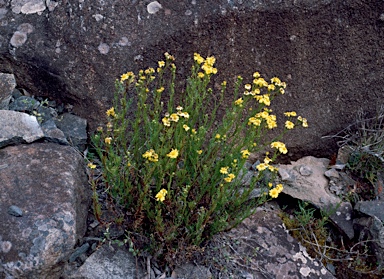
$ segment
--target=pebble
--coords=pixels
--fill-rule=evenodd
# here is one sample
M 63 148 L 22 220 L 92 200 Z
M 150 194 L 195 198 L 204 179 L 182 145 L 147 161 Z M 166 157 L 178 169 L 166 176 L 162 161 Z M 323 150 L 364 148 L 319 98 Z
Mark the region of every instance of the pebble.
M 22 210 L 18 207 L 14 205 L 11 205 L 8 209 L 8 214 L 13 215 L 11 216 L 22 217 L 23 215 L 23 214 Z

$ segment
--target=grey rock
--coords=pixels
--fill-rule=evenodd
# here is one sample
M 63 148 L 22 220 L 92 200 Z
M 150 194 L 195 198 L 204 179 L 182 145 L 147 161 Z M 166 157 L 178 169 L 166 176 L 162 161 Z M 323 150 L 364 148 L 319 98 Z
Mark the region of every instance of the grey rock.
M 8 209 L 8 213 L 13 216 L 20 217 L 24 216 L 23 215 L 23 214 L 22 210 L 18 207 L 14 205 L 11 205 Z
M 28 96 L 22 96 L 16 99 L 9 105 L 9 109 L 11 110 L 25 112 L 31 112 L 35 110 L 40 106 L 40 102 L 33 98 Z
M 302 158 L 295 162 L 293 162 L 289 165 L 278 165 L 279 173 L 282 177 L 284 186 L 283 192 L 295 198 L 312 203 L 313 204 L 322 209 L 326 209 L 330 206 L 337 206 L 341 201 L 338 197 L 329 192 L 328 187 L 328 180 L 324 175 L 325 172 L 329 163 L 329 160 L 324 158 L 317 158 L 310 156 Z M 303 176 L 296 170 L 301 168 L 302 166 L 306 166 L 312 170 L 312 174 L 308 176 Z
M 370 216 L 374 216 L 376 217 L 383 222 L 384 222 L 384 201 L 378 200 L 374 200 L 370 201 L 360 201 L 356 204 L 354 209 L 360 212 Z
M 106 278 L 123 279 L 134 279 L 143 277 L 144 273 L 136 264 L 135 257 L 123 247 L 119 247 L 115 245 L 104 245 L 92 254 L 78 270 L 74 270 L 69 265 L 65 274 L 66 274 L 65 278 L 70 279 L 102 279 Z M 138 273 L 139 277 L 135 277 Z
M 80 151 L 84 151 L 86 147 L 88 137 L 87 136 L 87 123 L 86 119 L 77 116 L 69 113 L 65 113 L 57 118 L 55 121 L 56 126 L 64 133 L 69 143 L 75 147 Z
M 27 115 L 29 114 L 19 112 L 4 110 L 0 110 L 0 118 L 2 122 L 2 125 L 0 125 L 0 148 L 10 144 L 26 143 L 30 143 L 44 137 L 44 134 L 39 125 L 37 121 L 35 116 Z
M 353 210 L 352 205 L 348 202 L 343 202 L 335 209 L 337 210 L 333 213 L 335 214 L 330 215 L 330 220 L 343 232 L 347 235 L 349 239 L 353 239 L 355 234 L 354 232 L 353 223 Z M 328 209 L 333 211 L 333 209 L 332 208 Z
M 66 138 L 66 137 L 63 132 L 59 129 L 57 127 L 53 119 L 51 119 L 41 124 L 42 131 L 44 132 L 44 137 L 47 141 L 60 144 L 69 145 L 69 143 Z
M 41 120 L 38 122 L 44 122 L 58 116 L 57 112 L 52 108 L 43 106 L 39 106 L 37 109 L 38 117 Z
M 212 275 L 208 268 L 189 263 L 187 263 L 175 268 L 175 270 L 173 271 L 176 275 L 178 279 L 208 279 L 212 278 Z
M 12 93 L 14 89 L 16 86 L 16 82 L 15 78 L 13 74 L 0 73 L 0 110 L 7 109 L 10 101 L 12 97 Z
M 75 261 L 79 256 L 85 253 L 86 253 L 90 246 L 90 244 L 88 243 L 86 243 L 84 244 L 75 250 L 75 252 L 73 252 L 69 258 L 69 261 L 70 263 Z
M 338 178 L 340 177 L 339 173 L 336 169 L 332 168 L 328 170 L 323 174 L 327 177 L 330 178 Z
M 313 173 L 312 169 L 308 166 L 300 166 L 299 169 L 299 173 L 303 176 L 309 176 L 313 174 Z
M 9 146 L 0 150 L 0 161 L 8 166 L 0 169 L 0 212 L 6 212 L 10 203 L 20 205 L 22 204 L 23 218 L 16 218 L 8 214 L 3 214 L 0 226 L 0 241 L 9 243 L 8 253 L 0 253 L 0 278 L 46 278 L 59 279 L 63 272 L 65 263 L 69 258 L 76 244 L 86 231 L 86 223 L 90 196 L 83 158 L 71 146 L 63 146 L 51 143 L 34 143 L 26 145 Z

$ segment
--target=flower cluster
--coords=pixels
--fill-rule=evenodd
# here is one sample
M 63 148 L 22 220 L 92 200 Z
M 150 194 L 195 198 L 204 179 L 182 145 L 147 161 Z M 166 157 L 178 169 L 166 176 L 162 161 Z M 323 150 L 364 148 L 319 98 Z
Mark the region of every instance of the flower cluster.
M 252 117 L 251 116 L 248 120 L 248 125 L 260 126 L 263 120 L 266 122 L 266 126 L 270 129 L 277 127 L 276 117 L 277 116 L 269 113 L 273 111 L 264 107 L 264 111 L 257 113 Z
M 163 202 L 165 199 L 166 193 L 167 195 L 167 190 L 165 189 L 161 189 L 156 195 L 155 197 L 157 201 Z
M 177 112 L 175 113 L 171 113 L 173 114 L 166 113 L 162 120 L 163 125 L 168 127 L 171 126 L 171 122 L 178 122 L 181 116 L 182 117 L 188 120 L 189 116 L 189 114 L 190 113 L 186 112 L 181 111 L 184 109 L 180 106 L 179 106 L 176 108 Z M 187 131 L 189 129 L 183 128 Z
M 277 184 L 276 187 L 273 188 L 269 190 L 269 195 L 273 198 L 277 198 L 279 194 L 283 191 L 283 185 L 281 184 Z M 269 186 L 272 187 L 272 183 L 269 183 Z
M 199 65 L 202 64 L 201 69 L 205 72 L 203 73 L 198 73 L 198 75 L 200 78 L 204 77 L 204 73 L 207 75 L 216 74 L 217 72 L 217 68 L 214 68 L 214 64 L 216 60 L 215 57 L 211 56 L 204 59 L 200 54 L 196 53 L 194 55 L 194 59 Z
M 147 159 L 148 161 L 153 162 L 158 162 L 158 159 L 159 157 L 153 149 L 149 149 L 151 150 L 147 150 L 142 156 L 142 157 Z
M 284 143 L 277 141 L 276 142 L 272 142 L 270 146 L 272 147 L 270 148 L 274 148 L 278 150 L 279 150 L 280 153 L 286 154 L 288 151 Z

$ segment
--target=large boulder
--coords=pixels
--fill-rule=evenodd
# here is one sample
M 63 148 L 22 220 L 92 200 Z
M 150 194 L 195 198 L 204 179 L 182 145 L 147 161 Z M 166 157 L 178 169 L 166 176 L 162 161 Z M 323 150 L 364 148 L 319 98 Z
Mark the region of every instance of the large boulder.
M 74 148 L 50 143 L 35 143 L 28 145 L 9 146 L 0 150 L 0 210 L 2 217 L 0 228 L 0 278 L 59 278 L 62 274 L 65 263 L 69 258 L 77 242 L 84 234 L 86 230 L 86 222 L 90 196 L 84 165 L 84 160 Z
M 246 76 L 248 82 L 253 72 L 257 70 L 271 77 L 276 75 L 289 83 L 285 97 L 277 102 L 274 109 L 278 113 L 288 110 L 295 110 L 308 119 L 310 127 L 303 131 L 294 131 L 286 140 L 292 154 L 302 155 L 308 151 L 315 155 L 334 152 L 331 139 L 319 141 L 319 137 L 338 131 L 354 120 L 355 112 L 360 108 L 370 111 L 374 103 L 383 96 L 384 78 L 383 65 L 384 2 L 380 0 L 364 1 L 354 0 L 344 1 L 314 0 L 264 1 L 221 0 L 211 1 L 179 1 L 175 0 L 143 1 L 102 1 L 86 1 L 0 0 L 0 17 L 2 28 L 0 39 L 0 71 L 15 74 L 18 84 L 38 96 L 47 96 L 73 104 L 75 113 L 89 120 L 92 130 L 102 121 L 103 112 L 112 104 L 114 86 L 114 80 L 126 71 L 155 65 L 166 50 L 175 56 L 180 66 L 178 72 L 182 78 L 187 74 L 190 66 L 193 52 L 199 52 L 204 55 L 215 55 L 218 59 L 219 77 L 217 84 L 223 79 L 231 80 L 238 74 Z

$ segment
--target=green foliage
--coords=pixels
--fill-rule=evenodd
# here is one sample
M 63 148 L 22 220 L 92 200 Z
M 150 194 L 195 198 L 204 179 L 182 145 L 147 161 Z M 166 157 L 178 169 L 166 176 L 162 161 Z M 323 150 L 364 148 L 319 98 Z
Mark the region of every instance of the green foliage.
M 276 197 L 282 190 L 282 185 L 276 185 L 264 178 L 265 171 L 275 175 L 278 169 L 269 164 L 281 153 L 287 153 L 285 145 L 280 140 L 285 132 L 297 126 L 307 127 L 307 121 L 293 112 L 285 113 L 286 120 L 284 132 L 272 141 L 267 141 L 265 136 L 269 130 L 277 126 L 276 117 L 268 107 L 275 97 L 284 93 L 285 83 L 274 77 L 269 84 L 256 71 L 252 84 L 246 84 L 244 95 L 242 87 L 243 78 L 238 77 L 231 95 L 235 98 L 229 108 L 222 107 L 227 87 L 225 80 L 217 90 L 210 87 L 211 76 L 217 72 L 214 57 L 203 58 L 195 53 L 191 75 L 187 78 L 185 90 L 181 92 L 175 88 L 176 70 L 173 57 L 166 53 L 166 61 L 159 61 L 157 70 L 150 68 L 139 72 L 137 76 L 132 71 L 122 75 L 120 80 L 116 80 L 116 93 L 113 107 L 107 111 L 108 122 L 104 128 L 100 127 L 92 140 L 101 162 L 103 178 L 107 186 L 107 191 L 115 200 L 117 204 L 125 209 L 127 218 L 125 225 L 128 232 L 142 237 L 130 237 L 129 244 L 137 251 L 148 252 L 154 257 L 162 255 L 168 262 L 172 262 L 176 255 L 198 247 L 215 234 L 233 227 L 254 212 L 259 204 L 272 197 Z M 264 162 L 258 165 L 258 175 L 254 177 L 250 187 L 244 188 L 241 182 L 246 172 L 243 167 L 250 153 L 256 152 L 261 154 L 267 151 Z M 258 199 L 250 199 L 250 194 L 255 187 L 270 187 L 269 196 L 267 192 Z M 95 168 L 94 164 L 89 164 L 89 168 Z M 133 95 L 135 99 L 128 99 Z

